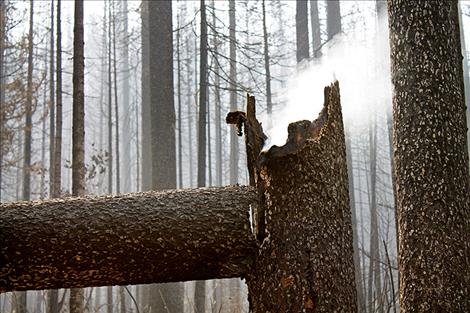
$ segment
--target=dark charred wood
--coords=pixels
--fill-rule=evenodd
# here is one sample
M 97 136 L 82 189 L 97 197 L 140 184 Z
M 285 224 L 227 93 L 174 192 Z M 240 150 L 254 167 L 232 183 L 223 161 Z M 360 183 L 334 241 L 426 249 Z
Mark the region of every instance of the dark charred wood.
M 5 204 L 1 206 L 0 225 L 0 292 L 24 290 L 155 283 L 235 277 L 243 277 L 251 266 L 256 252 L 256 244 L 250 229 L 249 206 L 256 201 L 256 193 L 252 187 L 230 186 L 221 188 L 206 188 L 171 191 L 138 193 L 114 196 L 75 198 Z
M 351 216 L 349 201 L 345 145 L 338 82 L 325 89 L 325 106 L 316 122 L 302 121 L 290 125 L 287 144 L 281 147 L 273 147 L 259 155 L 257 162 L 251 162 L 259 195 L 262 202 L 260 206 L 262 215 L 257 222 L 262 224 L 264 235 L 258 238 L 262 238 L 253 269 L 247 276 L 249 291 L 249 300 L 252 312 L 357 312 L 353 256 Z M 258 145 L 248 142 L 252 139 L 247 138 L 247 154 L 250 159 L 248 147 Z M 250 120 L 249 112 L 246 119 Z

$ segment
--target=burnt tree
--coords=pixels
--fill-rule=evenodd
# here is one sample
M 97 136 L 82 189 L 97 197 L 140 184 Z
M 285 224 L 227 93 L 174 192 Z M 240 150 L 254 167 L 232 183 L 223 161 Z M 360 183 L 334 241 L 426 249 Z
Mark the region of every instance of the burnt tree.
M 345 147 L 338 82 L 325 89 L 325 107 L 315 122 L 302 121 L 289 125 L 289 138 L 283 147 L 274 146 L 266 152 L 260 152 L 266 138 L 255 115 L 255 102 L 253 97 L 248 97 L 248 113 L 238 112 L 228 120 L 244 124 L 250 180 L 254 188 L 235 186 L 132 194 L 91 198 L 75 198 L 5 204 L 1 208 L 4 213 L 0 217 L 0 292 L 16 290 L 168 282 L 235 277 L 246 277 L 249 289 L 252 312 L 356 312 L 351 219 L 349 203 Z M 253 211 L 254 232 L 250 224 L 250 207 Z
M 260 198 L 259 206 L 255 208 L 255 228 L 260 244 L 254 267 L 247 277 L 250 301 L 253 312 L 334 312 L 340 310 L 344 312 L 356 312 L 356 294 L 354 276 L 351 217 L 349 199 L 345 144 L 339 93 L 339 85 L 337 83 L 325 88 L 325 102 L 323 110 L 315 121 L 300 121 L 289 125 L 287 143 L 281 147 L 273 146 L 268 151 L 258 154 L 263 142 L 262 130 L 254 115 L 254 99 L 248 100 L 247 124 L 247 153 L 251 164 L 250 180 L 256 184 Z
M 469 179 L 466 114 L 457 1 L 411 1 L 393 0 L 388 2 L 390 37 L 392 82 L 394 86 L 393 105 L 393 135 L 399 240 L 400 308 L 403 312 L 470 312 L 470 282 L 469 265 L 470 247 L 468 236 L 470 232 Z

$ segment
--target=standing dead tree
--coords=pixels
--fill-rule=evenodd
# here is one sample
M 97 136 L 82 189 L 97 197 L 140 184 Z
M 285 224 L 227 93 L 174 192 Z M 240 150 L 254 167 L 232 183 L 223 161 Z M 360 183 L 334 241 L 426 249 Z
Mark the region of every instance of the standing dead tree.
M 265 138 L 260 125 L 256 119 L 254 97 L 248 97 L 248 110 L 242 121 L 245 127 L 250 182 L 256 188 L 238 186 L 141 193 L 93 198 L 75 198 L 3 204 L 0 223 L 0 292 L 17 290 L 153 283 L 234 277 L 243 277 L 247 279 L 252 312 L 276 311 L 281 312 L 356 312 L 351 218 L 349 204 L 345 146 L 338 83 L 325 88 L 325 106 L 317 120 L 296 122 L 290 125 L 287 143 L 281 147 L 274 146 L 265 152 L 261 152 Z M 250 207 L 253 211 L 254 235 L 250 226 Z

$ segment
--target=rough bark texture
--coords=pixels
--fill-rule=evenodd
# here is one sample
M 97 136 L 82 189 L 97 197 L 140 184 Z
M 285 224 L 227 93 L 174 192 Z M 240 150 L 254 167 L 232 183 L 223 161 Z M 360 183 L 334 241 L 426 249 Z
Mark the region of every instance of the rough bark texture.
M 248 214 L 249 207 L 256 199 L 256 194 L 251 187 L 231 186 L 220 188 L 208 188 L 174 191 L 150 192 L 92 198 L 75 198 L 5 204 L 0 207 L 3 213 L 0 217 L 0 242 L 2 247 L 0 257 L 0 292 L 16 290 L 59 288 L 163 282 L 244 276 L 251 264 L 255 249 L 254 239 L 251 233 Z
M 238 82 L 237 73 L 237 52 L 236 45 L 237 41 L 236 36 L 236 4 L 235 0 L 229 0 L 229 59 L 230 57 L 229 66 L 229 70 L 230 106 L 230 111 L 236 111 L 238 99 L 236 90 Z M 239 142 L 235 131 L 232 127 L 230 131 L 230 141 L 229 180 L 230 184 L 234 184 L 238 183 L 239 151 Z
M 392 81 L 394 85 L 393 108 L 393 130 L 399 235 L 400 307 L 402 312 L 470 312 L 470 279 L 469 262 L 470 250 L 468 237 L 470 232 L 469 187 L 469 177 L 464 92 L 457 1 L 412 1 L 394 0 L 388 2 L 391 52 Z
M 354 281 L 354 273 L 351 216 L 349 205 L 348 184 L 345 145 L 338 82 L 325 89 L 325 106 L 316 122 L 302 121 L 290 124 L 288 142 L 282 147 L 275 146 L 260 155 L 255 181 L 263 193 L 265 205 L 259 209 L 265 209 L 265 235 L 260 247 L 253 270 L 247 277 L 250 296 L 251 309 L 255 312 L 356 312 L 356 293 Z M 247 120 L 251 118 L 248 111 Z

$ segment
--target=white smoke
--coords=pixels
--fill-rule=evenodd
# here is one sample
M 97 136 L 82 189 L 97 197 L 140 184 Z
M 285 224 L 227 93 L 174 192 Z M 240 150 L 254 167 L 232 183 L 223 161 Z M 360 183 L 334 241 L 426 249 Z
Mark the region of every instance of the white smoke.
M 364 39 L 364 30 L 351 32 L 347 35 L 342 34 L 337 36 L 322 49 L 322 57 L 300 65 L 296 73 L 289 81 L 284 93 L 286 106 L 273 114 L 273 127 L 265 131 L 268 137 L 265 149 L 273 145 L 283 145 L 286 141 L 288 124 L 300 120 L 314 120 L 322 109 L 324 100 L 323 89 L 335 80 L 339 80 L 342 107 L 345 124 L 359 125 L 370 121 L 371 114 L 379 110 L 384 110 L 391 106 L 391 92 L 388 37 L 388 29 L 386 23 L 386 18 L 380 18 L 377 31 L 371 31 L 370 38 Z M 264 125 L 269 125 L 265 121 Z

